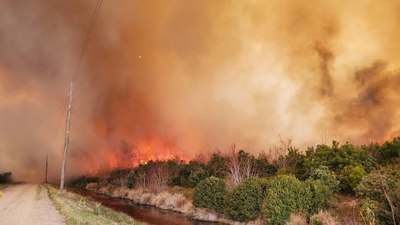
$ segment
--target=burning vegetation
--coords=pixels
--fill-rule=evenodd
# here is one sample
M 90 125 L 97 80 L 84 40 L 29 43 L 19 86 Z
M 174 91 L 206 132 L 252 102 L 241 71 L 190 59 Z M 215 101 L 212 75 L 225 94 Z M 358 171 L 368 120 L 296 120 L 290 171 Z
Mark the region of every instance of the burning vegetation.
M 80 177 L 72 183 L 77 186 L 94 190 L 114 196 L 130 199 L 136 203 L 152 205 L 185 213 L 194 218 L 232 223 L 236 221 L 249 222 L 257 219 L 273 225 L 281 225 L 292 219 L 291 225 L 296 220 L 315 221 L 311 224 L 330 224 L 322 221 L 335 221 L 334 224 L 397 224 L 400 219 L 399 191 L 400 171 L 400 138 L 395 138 L 382 144 L 374 144 L 358 146 L 347 143 L 341 145 L 335 141 L 330 145 L 319 145 L 309 148 L 303 153 L 291 145 L 290 140 L 265 153 L 255 156 L 243 150 L 237 150 L 234 145 L 226 155 L 215 151 L 208 160 L 198 159 L 187 162 L 178 160 L 150 161 L 130 169 L 115 170 L 105 177 Z

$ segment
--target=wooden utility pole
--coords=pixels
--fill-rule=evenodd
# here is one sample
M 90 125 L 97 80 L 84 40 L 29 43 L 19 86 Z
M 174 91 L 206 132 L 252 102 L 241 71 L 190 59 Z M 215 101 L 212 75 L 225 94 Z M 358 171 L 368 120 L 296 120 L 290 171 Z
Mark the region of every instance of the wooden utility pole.
M 48 182 L 48 178 L 47 180 L 48 174 L 48 156 L 46 153 L 46 160 L 45 175 L 45 182 L 47 185 Z
M 69 99 L 67 115 L 66 124 L 65 134 L 64 153 L 61 171 L 60 190 L 61 193 L 65 192 L 64 191 L 64 181 L 66 170 L 67 158 L 69 139 L 70 121 L 71 117 L 72 107 L 73 85 L 73 82 L 70 83 Z

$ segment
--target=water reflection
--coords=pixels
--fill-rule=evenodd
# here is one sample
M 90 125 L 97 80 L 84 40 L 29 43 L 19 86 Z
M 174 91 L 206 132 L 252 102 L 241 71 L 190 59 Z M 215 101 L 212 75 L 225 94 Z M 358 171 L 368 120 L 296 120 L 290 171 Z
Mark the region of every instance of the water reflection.
M 70 188 L 68 189 L 84 196 L 88 196 L 98 202 L 102 202 L 102 205 L 106 206 L 118 211 L 123 212 L 131 216 L 135 219 L 139 221 L 145 222 L 152 225 L 216 225 L 217 223 L 210 222 L 206 222 L 193 220 L 187 217 L 180 213 L 169 211 L 171 210 L 164 210 L 151 206 L 141 205 L 135 204 L 130 200 L 114 198 L 107 195 L 97 193 L 92 191 L 74 188 Z

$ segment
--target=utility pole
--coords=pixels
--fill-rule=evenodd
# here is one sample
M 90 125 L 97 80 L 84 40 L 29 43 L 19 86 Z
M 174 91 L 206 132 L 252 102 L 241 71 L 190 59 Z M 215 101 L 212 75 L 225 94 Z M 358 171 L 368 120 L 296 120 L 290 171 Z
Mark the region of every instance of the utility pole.
M 69 100 L 68 107 L 66 124 L 65 135 L 64 149 L 64 153 L 61 171 L 60 189 L 60 193 L 63 193 L 64 191 L 64 181 L 66 170 L 67 158 L 69 139 L 70 121 L 71 117 L 72 107 L 73 85 L 73 82 L 70 83 Z
M 46 160 L 45 175 L 45 182 L 47 185 L 48 182 L 48 178 L 47 180 L 48 174 L 48 156 L 46 153 Z

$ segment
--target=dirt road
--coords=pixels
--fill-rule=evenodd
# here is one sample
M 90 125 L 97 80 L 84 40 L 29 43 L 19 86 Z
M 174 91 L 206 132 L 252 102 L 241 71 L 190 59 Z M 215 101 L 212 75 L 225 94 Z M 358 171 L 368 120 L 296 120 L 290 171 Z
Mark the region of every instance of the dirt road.
M 4 190 L 1 198 L 0 196 L 0 224 L 4 225 L 65 225 L 66 224 L 63 217 L 56 209 L 48 197 L 46 188 L 37 184 L 21 184 L 17 185 L 11 185 Z

